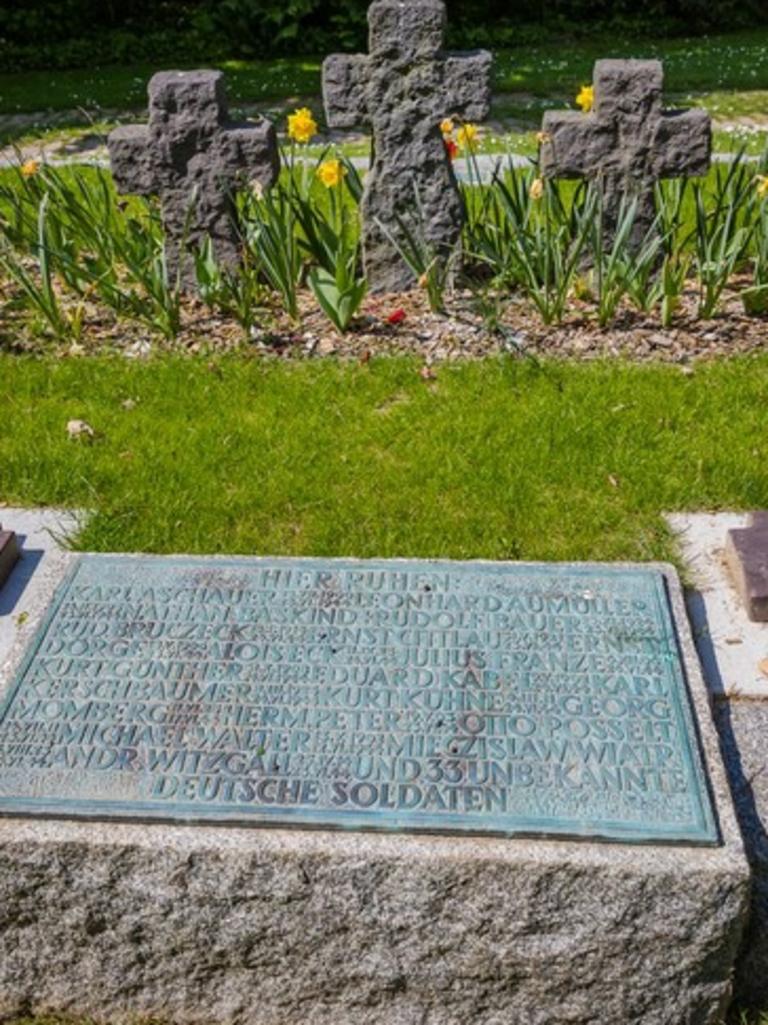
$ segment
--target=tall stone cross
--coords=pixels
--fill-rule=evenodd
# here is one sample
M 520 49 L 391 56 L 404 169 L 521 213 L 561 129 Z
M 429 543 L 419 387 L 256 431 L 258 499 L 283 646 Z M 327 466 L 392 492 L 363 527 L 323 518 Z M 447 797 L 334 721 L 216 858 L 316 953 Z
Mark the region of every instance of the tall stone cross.
M 183 245 L 192 250 L 210 236 L 219 261 L 226 266 L 238 265 L 239 247 L 232 189 L 252 179 L 266 186 L 273 184 L 279 174 L 279 154 L 274 126 L 264 118 L 255 123 L 229 123 L 222 73 L 216 70 L 159 72 L 149 82 L 149 126 L 123 126 L 110 133 L 108 144 L 112 170 L 118 192 L 160 196 L 169 270 L 174 277 L 178 271 L 184 288 L 195 288 L 194 261 L 182 251 Z
M 446 17 L 443 0 L 374 0 L 369 9 L 369 55 L 330 55 L 323 64 L 323 90 L 327 123 L 336 128 L 368 127 L 373 134 L 373 159 L 362 202 L 364 263 L 370 289 L 378 292 L 403 290 L 413 285 L 413 276 L 388 234 L 399 236 L 398 221 L 422 233 L 424 238 L 438 253 L 447 254 L 459 240 L 463 218 L 463 205 L 440 128 L 440 121 L 450 115 L 470 121 L 483 120 L 489 113 L 491 53 L 484 51 L 452 55 L 441 51 Z M 420 204 L 424 224 L 416 219 Z
M 633 239 L 637 245 L 651 228 L 655 215 L 654 184 L 658 179 L 707 175 L 711 158 L 711 119 L 705 110 L 662 111 L 663 64 L 655 60 L 601 60 L 596 63 L 594 73 L 594 107 L 592 113 L 569 112 L 545 112 L 540 161 L 542 175 L 551 178 L 587 178 L 597 181 L 602 192 L 605 230 L 608 240 L 613 236 L 623 197 L 636 198 L 638 203 Z

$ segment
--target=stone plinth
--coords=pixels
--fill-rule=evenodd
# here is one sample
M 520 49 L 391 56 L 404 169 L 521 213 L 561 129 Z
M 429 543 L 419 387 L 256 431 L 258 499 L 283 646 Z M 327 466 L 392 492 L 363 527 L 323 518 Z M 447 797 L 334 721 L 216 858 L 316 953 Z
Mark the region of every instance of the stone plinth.
M 128 1024 L 139 1014 L 188 1023 L 233 1022 L 254 1025 L 505 1025 L 509 1022 L 556 1025 L 590 1020 L 597 1007 L 604 1023 L 718 1023 L 727 998 L 746 900 L 745 870 L 735 836 L 724 850 L 685 850 L 564 843 L 181 827 L 9 821 L 0 825 L 0 887 L 5 955 L 0 966 L 0 1012 L 55 1009 Z
M 58 1010 L 125 1024 L 142 1015 L 193 1025 L 510 1025 L 572 1025 L 600 1018 L 601 1025 L 716 1025 L 730 996 L 734 959 L 741 939 L 748 897 L 747 865 L 674 572 L 664 571 L 696 725 L 691 737 L 705 766 L 720 842 L 671 844 L 459 835 L 432 835 L 253 827 L 7 817 L 0 822 L 0 901 L 4 957 L 0 961 L 0 1016 L 25 1011 Z M 3 680 L 8 686 L 48 605 L 26 622 Z M 337 601 L 330 573 L 328 608 Z M 211 560 L 210 567 L 227 569 L 227 560 Z M 84 591 L 77 599 L 87 604 L 96 597 Z M 15 758 L 6 737 L 4 759 Z M 211 587 L 210 568 L 200 586 Z

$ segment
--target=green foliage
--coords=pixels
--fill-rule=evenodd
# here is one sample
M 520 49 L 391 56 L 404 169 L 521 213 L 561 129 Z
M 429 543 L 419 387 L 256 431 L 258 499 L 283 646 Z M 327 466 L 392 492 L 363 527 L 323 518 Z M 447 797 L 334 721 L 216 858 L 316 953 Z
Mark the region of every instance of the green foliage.
M 545 324 L 560 323 L 572 308 L 572 299 L 594 299 L 595 317 L 602 328 L 614 321 L 625 299 L 646 314 L 658 309 L 663 327 L 670 327 L 692 272 L 699 288 L 699 317 L 705 320 L 717 315 L 737 273 L 753 266 L 755 287 L 768 281 L 768 196 L 760 197 L 754 166 L 739 153 L 733 162 L 715 167 L 706 181 L 664 183 L 656 189 L 657 218 L 643 238 L 635 238 L 636 204 L 626 198 L 619 211 L 611 244 L 605 247 L 600 196 L 594 185 L 543 182 L 535 177 L 537 172 L 509 169 L 486 188 L 464 191 L 468 217 L 465 233 L 467 253 L 486 269 L 496 287 L 522 293 L 536 308 Z M 759 302 L 764 294 L 751 293 L 745 299 L 752 313 L 766 313 Z
M 334 275 L 318 267 L 311 269 L 308 276 L 309 285 L 322 310 L 340 333 L 345 333 L 359 308 L 367 292 L 367 283 L 364 278 L 358 278 L 353 264 L 340 262 Z
M 280 294 L 286 310 L 293 320 L 299 320 L 298 291 L 304 268 L 296 227 L 296 216 L 290 188 L 279 182 L 273 189 L 260 196 L 249 194 L 244 207 L 245 240 L 248 247 L 254 255 L 271 287 Z
M 352 49 L 365 45 L 367 0 L 214 0 L 124 0 L 28 0 L 24 3 L 0 2 L 0 19 L 5 43 L 4 66 L 12 68 L 92 66 L 123 61 L 184 59 L 209 62 L 214 59 L 263 57 L 276 54 L 323 53 L 335 48 Z M 532 45 L 563 31 L 589 36 L 598 30 L 668 34 L 729 29 L 768 21 L 768 14 L 761 0 L 720 0 L 716 5 L 704 0 L 647 0 L 641 6 L 631 0 L 542 0 L 534 6 L 524 0 L 448 0 L 449 44 L 455 47 Z
M 240 268 L 236 271 L 221 267 L 216 258 L 211 241 L 208 237 L 199 251 L 194 254 L 196 279 L 199 296 L 207 306 L 235 319 L 242 329 L 246 341 L 250 339 L 255 326 L 264 318 L 267 295 L 267 290 L 260 276 L 260 267 L 251 250 L 245 247 Z
M 56 339 L 72 331 L 55 307 L 57 294 L 52 285 L 54 275 L 78 295 L 95 295 L 119 316 L 128 316 L 143 322 L 167 338 L 174 338 L 180 327 L 180 292 L 178 283 L 169 279 L 158 213 L 152 203 L 118 203 L 109 173 L 96 169 L 85 176 L 60 174 L 48 168 L 28 177 L 15 170 L 9 182 L 0 182 L 0 235 L 7 250 L 3 266 L 45 317 Z M 25 276 L 33 283 L 35 263 L 40 284 L 37 299 L 23 280 Z M 8 252 L 13 248 L 18 254 L 14 264 Z M 27 254 L 34 263 L 27 265 L 22 261 Z
M 337 164 L 340 177 L 339 183 L 328 188 L 328 205 L 327 214 L 323 204 L 313 203 L 308 195 L 296 195 L 295 200 L 297 215 L 304 236 L 299 241 L 316 264 L 308 273 L 308 284 L 319 305 L 339 333 L 344 333 L 358 311 L 367 292 L 367 282 L 359 272 L 360 254 L 360 234 L 358 226 L 356 205 L 360 199 L 362 188 L 358 172 L 348 160 Z M 345 189 L 351 202 L 345 201 Z
M 594 184 L 541 181 L 535 171 L 509 167 L 488 186 L 463 186 L 466 222 L 461 246 L 446 252 L 429 240 L 420 197 L 415 191 L 411 211 L 394 227 L 379 225 L 397 247 L 436 312 L 445 312 L 448 287 L 468 283 L 492 321 L 510 299 L 530 303 L 545 324 L 559 324 L 574 313 L 609 328 L 630 305 L 670 327 L 693 280 L 699 292 L 698 316 L 704 320 L 719 314 L 726 299 L 740 292 L 748 312 L 761 316 L 768 311 L 768 203 L 753 165 L 739 159 L 689 186 L 673 183 L 657 188 L 658 217 L 644 238 L 636 239 L 636 202 L 624 201 L 610 245 L 604 245 L 600 192 Z M 185 305 L 179 282 L 169 277 L 158 202 L 135 198 L 118 200 L 109 173 L 98 169 L 45 169 L 25 174 L 18 167 L 0 174 L 0 284 L 8 298 L 4 314 L 16 314 L 40 343 L 78 341 L 84 333 L 84 311 L 96 305 L 116 320 L 137 320 L 163 339 L 174 340 L 185 325 Z M 240 268 L 219 268 L 210 242 L 194 254 L 199 299 L 209 308 L 236 321 L 247 341 L 280 304 L 296 324 L 308 291 L 339 333 L 350 329 L 367 292 L 361 269 L 359 207 L 363 184 L 353 165 L 343 158 L 338 169 L 324 151 L 315 163 L 291 157 L 277 185 L 263 194 L 247 189 L 237 197 L 242 243 Z M 331 182 L 341 169 L 337 184 L 326 188 L 317 172 L 331 166 Z
M 754 209 L 756 204 L 756 194 L 753 169 L 738 159 L 725 169 L 717 168 L 714 188 L 711 194 L 712 203 L 707 204 L 701 182 L 694 183 L 696 272 L 700 286 L 699 316 L 708 320 L 715 314 L 724 291 L 735 270 L 745 260 L 752 237 L 760 222 L 755 223 Z
M 34 312 L 40 316 L 57 340 L 71 338 L 78 340 L 82 324 L 80 314 L 69 317 L 62 312 L 53 281 L 47 226 L 47 211 L 50 196 L 46 194 L 40 202 L 37 221 L 37 236 L 34 252 L 39 272 L 37 276 L 29 270 L 25 263 L 7 243 L 0 250 L 0 266 L 16 284 Z
M 500 287 L 518 288 L 533 303 L 545 324 L 562 322 L 598 213 L 598 198 L 593 189 L 579 188 L 568 202 L 558 185 L 536 179 L 535 172 L 517 172 L 511 169 L 506 176 L 497 178 L 478 206 L 475 196 L 465 194 L 467 207 L 470 211 L 467 233 L 467 251 L 481 260 Z
M 262 59 L 238 58 L 238 42 L 228 43 L 224 36 L 209 40 L 181 31 L 154 32 L 143 25 L 140 33 L 48 43 L 39 38 L 25 48 L 5 42 L 0 76 L 0 111 L 11 113 L 103 108 L 124 109 L 145 107 L 147 81 L 161 66 L 216 66 L 227 73 L 228 93 L 233 105 L 319 94 L 322 56 L 330 47 L 315 45 L 315 56 L 296 56 L 296 45 L 287 57 L 275 58 L 273 46 L 260 49 Z M 607 56 L 657 58 L 664 60 L 666 88 L 672 93 L 695 94 L 694 101 L 721 116 L 734 117 L 759 113 L 761 90 L 768 90 L 768 28 L 752 24 L 749 30 L 702 38 L 638 35 L 638 31 L 597 31 L 591 21 L 568 31 L 567 37 L 544 26 L 522 26 L 516 22 L 515 32 L 506 40 L 500 30 L 487 42 L 494 52 L 493 85 L 495 93 L 517 93 L 496 100 L 496 113 L 534 123 L 555 97 L 559 105 L 589 79 L 595 60 Z M 467 46 L 470 33 L 460 30 L 453 45 Z M 312 47 L 312 36 L 301 35 L 304 51 Z M 8 124 L 1 134 L 10 139 L 15 128 Z M 354 49 L 337 41 L 332 49 Z M 129 62 L 123 67 L 114 67 L 114 61 Z
M 683 255 L 667 255 L 664 260 L 661 275 L 661 324 L 666 329 L 670 328 L 675 314 L 679 308 L 690 266 L 691 258 Z
M 598 217 L 591 220 L 591 254 L 594 264 L 594 276 L 596 283 L 597 316 L 600 327 L 606 328 L 616 315 L 620 303 L 627 291 L 628 280 L 634 276 L 637 257 L 630 245 L 637 213 L 637 199 L 624 199 L 619 210 L 614 234 L 610 245 L 605 245 L 603 218 L 603 210 L 599 211 Z M 642 250 L 640 264 L 645 268 L 649 258 Z M 641 296 L 641 301 L 647 305 L 649 299 L 647 294 Z M 650 249 L 653 245 L 653 238 L 645 246 Z

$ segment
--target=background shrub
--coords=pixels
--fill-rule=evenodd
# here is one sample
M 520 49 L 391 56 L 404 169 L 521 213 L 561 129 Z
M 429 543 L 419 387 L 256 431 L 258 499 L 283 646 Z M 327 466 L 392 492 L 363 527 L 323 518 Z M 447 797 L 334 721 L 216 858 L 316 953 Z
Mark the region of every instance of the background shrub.
M 194 61 L 207 59 L 268 57 L 300 53 L 322 53 L 332 48 L 349 49 L 365 45 L 367 0 L 135 0 L 8 0 L 0 0 L 0 53 L 3 69 L 76 67 L 112 63 L 161 60 Z M 496 47 L 530 43 L 560 32 L 576 35 L 602 29 L 646 30 L 652 34 L 697 33 L 768 23 L 768 4 L 760 0 L 631 0 L 448 0 L 451 46 L 491 45 Z

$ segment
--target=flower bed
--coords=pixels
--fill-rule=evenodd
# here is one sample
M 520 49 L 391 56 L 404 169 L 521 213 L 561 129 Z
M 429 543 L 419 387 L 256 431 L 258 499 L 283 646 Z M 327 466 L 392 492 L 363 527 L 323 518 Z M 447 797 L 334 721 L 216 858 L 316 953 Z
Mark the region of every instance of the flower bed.
M 663 183 L 657 190 L 657 221 L 640 240 L 633 236 L 635 205 L 628 195 L 607 242 L 599 193 L 592 185 L 545 182 L 536 171 L 509 167 L 485 185 L 477 173 L 462 188 L 466 217 L 461 246 L 449 254 L 435 252 L 424 237 L 415 196 L 410 224 L 400 226 L 403 255 L 419 287 L 403 296 L 368 296 L 361 261 L 358 206 L 364 188 L 358 171 L 343 154 L 327 150 L 314 162 L 305 156 L 317 126 L 310 110 L 300 109 L 288 121 L 292 142 L 278 186 L 265 193 L 255 188 L 237 195 L 242 241 L 242 265 L 237 272 L 217 265 L 210 245 L 194 254 L 198 295 L 185 295 L 166 270 L 160 210 L 154 201 L 116 196 L 109 173 L 80 167 L 57 171 L 29 161 L 0 178 L 0 345 L 17 350 L 97 351 L 106 347 L 140 355 L 158 346 L 188 349 L 250 347 L 257 352 L 305 356 L 340 353 L 360 358 L 377 351 L 416 351 L 428 360 L 506 351 L 687 360 L 698 356 L 749 350 L 764 345 L 764 315 L 768 310 L 768 177 L 760 167 L 741 159 L 714 169 L 707 180 Z M 478 137 L 476 126 L 445 120 L 441 125 L 449 154 L 461 150 L 472 165 Z

